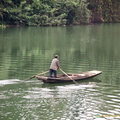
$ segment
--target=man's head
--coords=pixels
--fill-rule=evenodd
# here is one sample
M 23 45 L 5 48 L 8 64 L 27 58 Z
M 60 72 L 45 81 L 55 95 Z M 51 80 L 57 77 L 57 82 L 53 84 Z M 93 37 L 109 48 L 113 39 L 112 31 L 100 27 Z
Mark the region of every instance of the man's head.
M 55 54 L 54 58 L 58 58 L 60 56 L 56 55 Z

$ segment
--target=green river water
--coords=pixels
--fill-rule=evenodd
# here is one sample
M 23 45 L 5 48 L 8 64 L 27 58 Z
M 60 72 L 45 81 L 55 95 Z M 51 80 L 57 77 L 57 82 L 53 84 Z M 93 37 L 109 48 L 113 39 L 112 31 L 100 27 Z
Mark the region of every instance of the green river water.
M 18 27 L 0 28 L 0 120 L 120 120 L 120 23 L 114 24 L 103 24 L 89 25 L 73 26 L 51 27 Z M 104 73 L 92 79 L 84 80 L 80 81 L 77 85 L 73 83 L 46 84 L 40 81 L 35 78 L 30 80 L 25 81 L 25 79 L 42 72 L 49 70 L 50 63 L 56 53 L 59 55 L 60 64 L 62 69 L 67 73 L 77 73 L 90 70 L 100 70 Z M 59 69 L 57 73 L 61 73 Z

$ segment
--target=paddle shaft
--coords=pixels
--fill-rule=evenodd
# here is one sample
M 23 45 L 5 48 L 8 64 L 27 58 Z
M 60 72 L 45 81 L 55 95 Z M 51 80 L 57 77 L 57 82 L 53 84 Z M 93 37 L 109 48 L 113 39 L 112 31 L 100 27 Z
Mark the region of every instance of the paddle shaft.
M 69 76 L 68 75 L 68 74 L 64 72 L 61 68 L 59 68 L 61 72 L 62 72 L 69 78 L 76 84 L 77 84 L 77 82 Z
M 50 71 L 47 71 L 40 73 L 36 75 L 29 77 L 31 78 L 25 79 L 27 80 L 31 79 L 39 75 L 41 75 L 49 72 Z

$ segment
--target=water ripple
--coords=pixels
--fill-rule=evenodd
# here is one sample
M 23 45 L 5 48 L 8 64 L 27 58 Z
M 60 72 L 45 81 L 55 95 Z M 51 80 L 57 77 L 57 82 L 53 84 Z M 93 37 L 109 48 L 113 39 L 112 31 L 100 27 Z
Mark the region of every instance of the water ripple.
M 29 119 L 27 118 L 33 119 L 40 120 L 38 119 L 47 120 L 77 120 L 97 120 L 99 116 L 99 118 L 103 119 L 103 117 L 108 120 L 109 119 L 114 116 L 114 119 L 117 119 L 118 116 L 120 111 L 120 104 L 119 95 L 120 89 L 118 88 L 114 89 L 114 92 L 112 86 L 107 85 L 103 84 L 92 84 L 88 82 L 88 84 L 82 84 L 74 85 L 76 84 L 62 85 L 45 85 L 41 83 L 39 84 L 38 85 L 39 81 L 35 81 L 33 80 L 26 82 L 20 82 L 20 81 L 16 79 L 16 80 L 13 79 L 9 85 L 11 85 L 15 87 L 16 83 L 19 85 L 18 89 L 14 89 L 11 87 L 12 88 L 9 92 L 4 88 L 0 95 L 1 107 L 2 111 L 8 107 L 9 105 L 9 109 L 14 106 L 15 110 L 11 111 L 11 113 L 7 112 L 6 116 L 9 116 L 9 114 L 13 114 L 16 109 L 16 114 L 20 113 L 19 114 L 18 117 L 23 119 Z M 4 112 L 1 112 L 0 114 L 2 114 L 3 118 L 7 118 L 2 113 Z M 5 101 L 3 103 L 3 97 Z M 10 119 L 14 119 L 14 116 Z M 5 80 L 8 85 L 7 81 Z
M 15 84 L 19 82 L 21 80 L 16 79 L 12 79 L 10 80 L 0 80 L 0 86 L 2 86 L 11 84 Z

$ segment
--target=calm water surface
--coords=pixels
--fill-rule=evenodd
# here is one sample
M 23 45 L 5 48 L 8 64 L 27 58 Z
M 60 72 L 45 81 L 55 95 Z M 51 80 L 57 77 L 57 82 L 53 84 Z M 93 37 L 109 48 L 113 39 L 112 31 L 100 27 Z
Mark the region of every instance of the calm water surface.
M 78 26 L 56 27 L 16 27 L 0 29 L 0 120 L 99 120 L 100 118 L 103 120 L 120 120 L 120 54 L 119 50 L 120 42 L 120 24 L 101 24 L 97 25 Z M 93 79 L 86 80 L 80 81 L 76 86 L 74 83 L 58 84 L 45 84 L 41 82 L 36 79 L 25 81 L 25 79 L 42 72 L 48 70 L 52 59 L 55 53 L 59 55 L 61 67 L 65 72 L 70 73 L 76 73 L 95 69 L 103 71 L 103 73 Z M 58 73 L 62 73 L 59 70 Z

